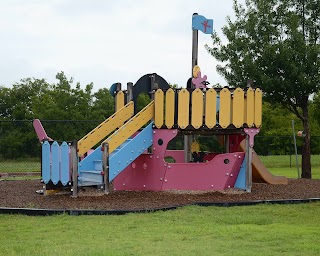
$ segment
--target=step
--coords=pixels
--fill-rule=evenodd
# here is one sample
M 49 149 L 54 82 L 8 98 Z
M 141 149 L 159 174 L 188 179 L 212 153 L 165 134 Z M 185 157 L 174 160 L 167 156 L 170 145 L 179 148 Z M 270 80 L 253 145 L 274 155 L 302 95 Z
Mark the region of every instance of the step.
M 78 181 L 78 185 L 81 187 L 82 186 L 90 186 L 103 184 L 103 176 L 101 171 L 91 170 L 81 170 L 79 173 Z

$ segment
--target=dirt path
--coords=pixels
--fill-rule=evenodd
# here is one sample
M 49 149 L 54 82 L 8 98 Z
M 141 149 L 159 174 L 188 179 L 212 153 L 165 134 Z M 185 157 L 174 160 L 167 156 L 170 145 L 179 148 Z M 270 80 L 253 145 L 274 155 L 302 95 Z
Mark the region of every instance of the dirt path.
M 177 191 L 165 192 L 142 192 L 118 191 L 105 195 L 97 193 L 95 190 L 90 190 L 85 193 L 81 192 L 79 198 L 71 198 L 69 194 L 65 194 L 45 196 L 36 193 L 35 191 L 41 189 L 42 185 L 39 180 L 7 181 L 0 181 L 0 207 L 25 208 L 60 209 L 92 209 L 115 210 L 126 210 L 143 209 L 158 208 L 182 205 L 197 202 L 231 202 L 261 200 L 292 199 L 320 198 L 320 180 L 297 179 L 290 179 L 288 185 L 271 185 L 260 183 L 253 184 L 252 193 L 247 193 L 235 190 L 197 193 L 193 192 L 181 192 Z

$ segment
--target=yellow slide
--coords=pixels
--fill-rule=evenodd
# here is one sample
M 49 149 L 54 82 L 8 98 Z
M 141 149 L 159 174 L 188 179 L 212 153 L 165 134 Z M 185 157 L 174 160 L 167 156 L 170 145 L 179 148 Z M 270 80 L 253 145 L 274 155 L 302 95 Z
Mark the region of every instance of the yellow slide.
M 286 185 L 288 184 L 288 180 L 286 177 L 282 176 L 276 176 L 270 173 L 262 162 L 259 157 L 253 149 L 252 166 L 252 182 L 259 183 L 267 183 L 275 185 L 281 184 Z M 240 144 L 239 149 L 240 147 L 241 151 L 245 152 L 246 148 L 246 144 L 244 139 Z

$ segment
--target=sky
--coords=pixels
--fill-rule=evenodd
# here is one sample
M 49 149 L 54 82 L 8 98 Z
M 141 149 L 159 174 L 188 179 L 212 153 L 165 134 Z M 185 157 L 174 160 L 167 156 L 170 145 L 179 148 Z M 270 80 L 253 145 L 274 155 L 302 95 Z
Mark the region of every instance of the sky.
M 10 87 L 24 78 L 33 77 L 39 79 L 45 78 L 49 83 L 56 83 L 55 75 L 62 70 L 68 78 L 74 77 L 74 82 L 80 82 L 82 89 L 87 84 L 93 82 L 93 92 L 103 88 L 109 88 L 114 82 L 120 82 L 125 89 L 127 82 L 135 82 L 142 76 L 149 73 L 156 73 L 164 78 L 169 83 L 176 84 L 180 87 L 185 87 L 192 70 L 192 14 L 196 12 L 214 21 L 214 30 L 222 37 L 221 27 L 225 25 L 227 15 L 233 17 L 233 0 L 113 0 L 27 0 L 0 0 L 0 86 Z M 216 71 L 217 62 L 204 48 L 205 44 L 212 45 L 211 36 L 199 31 L 198 63 L 202 74 L 207 76 L 210 84 L 217 84 L 226 85 L 225 80 Z M 245 1 L 239 0 L 240 4 Z

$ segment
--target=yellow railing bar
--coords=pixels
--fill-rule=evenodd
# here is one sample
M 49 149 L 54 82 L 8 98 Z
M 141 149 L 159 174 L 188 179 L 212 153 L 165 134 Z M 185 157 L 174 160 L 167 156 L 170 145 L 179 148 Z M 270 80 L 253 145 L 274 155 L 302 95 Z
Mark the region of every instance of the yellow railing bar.
M 164 120 L 164 92 L 160 89 L 158 89 L 155 93 L 155 119 L 154 123 L 157 128 L 161 128 L 163 126 Z
M 196 129 L 202 128 L 201 127 L 203 123 L 203 92 L 198 88 L 194 90 L 191 95 L 192 101 L 191 123 L 192 126 Z
M 124 105 L 124 95 L 123 91 L 119 91 L 116 95 L 115 100 L 115 109 L 116 107 L 115 111 L 117 111 L 123 107 Z
M 153 118 L 154 118 L 154 101 L 151 101 L 147 106 L 134 116 L 126 123 L 122 126 L 103 142 L 109 143 L 108 144 L 109 150 L 109 154 L 111 153 L 124 142 L 128 139 L 143 126 L 147 123 Z
M 189 115 L 190 95 L 188 91 L 189 90 L 183 89 L 178 93 L 178 124 L 179 128 L 184 129 L 189 125 Z
M 111 116 L 108 118 L 94 129 L 81 139 L 78 142 L 78 155 L 81 156 L 84 154 L 95 145 L 102 140 L 117 128 L 121 126 L 127 120 L 133 116 L 134 112 L 134 105 L 133 101 L 131 101 L 126 105 L 124 106 Z
M 250 87 L 247 91 L 246 104 L 246 117 L 244 121 L 248 126 L 249 127 L 253 127 L 254 119 L 254 98 L 255 98 L 253 89 L 251 88 Z
M 165 105 L 165 124 L 168 129 L 171 129 L 174 125 L 175 108 L 175 92 L 171 88 L 166 92 Z
M 212 89 L 207 90 L 205 96 L 206 94 L 205 109 L 205 123 L 208 128 L 211 129 L 216 125 L 217 121 L 216 114 L 217 116 L 216 105 L 217 94 L 215 90 L 211 88 Z
M 254 107 L 255 111 L 254 116 L 254 123 L 257 128 L 261 127 L 262 123 L 262 92 L 258 87 L 255 91 L 255 100 Z
M 244 91 L 240 88 L 236 88 L 233 94 L 232 107 L 232 124 L 237 128 L 241 128 L 239 127 L 243 126 L 244 120 Z
M 226 88 L 225 88 L 221 90 L 220 95 L 220 102 L 219 119 L 219 123 L 222 128 L 226 128 L 230 125 L 231 117 L 231 95 L 230 91 Z

